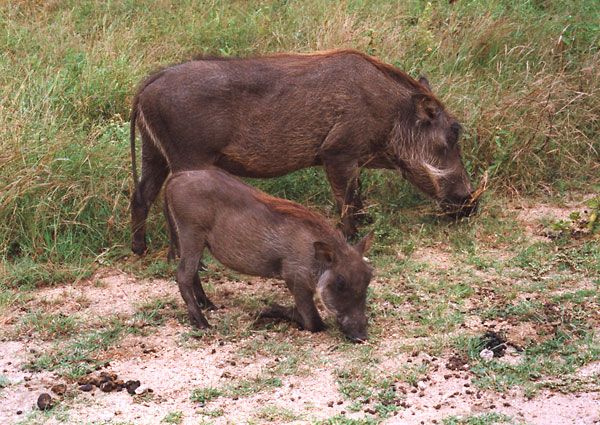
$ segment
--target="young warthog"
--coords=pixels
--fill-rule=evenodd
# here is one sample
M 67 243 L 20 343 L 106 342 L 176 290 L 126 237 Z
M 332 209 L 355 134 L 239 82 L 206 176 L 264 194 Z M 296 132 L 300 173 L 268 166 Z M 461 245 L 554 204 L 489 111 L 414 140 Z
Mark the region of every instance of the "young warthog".
M 201 328 L 209 326 L 200 308 L 214 306 L 203 291 L 198 275 L 198 268 L 204 249 L 208 248 L 215 258 L 224 265 L 243 274 L 283 279 L 294 298 L 295 307 L 285 307 L 275 304 L 261 313 L 262 317 L 285 318 L 298 323 L 302 328 L 315 332 L 325 329 L 313 300 L 315 293 L 319 296 L 324 306 L 334 314 L 343 333 L 351 339 L 357 341 L 367 339 L 366 296 L 373 269 L 364 261 L 363 255 L 373 241 L 371 233 L 355 246 L 350 246 L 339 231 L 330 227 L 322 217 L 293 202 L 272 197 L 242 182 L 218 169 L 175 173 L 166 183 L 165 199 L 170 233 L 180 251 L 181 257 L 177 272 L 177 280 L 181 294 L 186 303 L 192 324 Z
M 356 51 L 335 51 L 303 55 L 285 54 L 253 58 L 204 58 L 166 68 L 149 77 L 140 87 L 134 99 L 131 117 L 131 146 L 136 186 L 131 205 L 133 237 L 132 250 L 140 255 L 146 250 L 145 222 L 149 209 L 169 172 L 219 167 L 235 175 L 247 177 L 276 177 L 306 167 L 323 165 L 341 214 L 344 234 L 355 234 L 355 217 L 362 209 L 358 181 L 360 167 L 396 169 L 417 187 L 455 212 L 469 215 L 475 208 L 469 201 L 472 190 L 462 162 L 459 144 L 460 125 L 433 94 L 426 79 L 416 81 L 398 69 Z M 142 175 L 138 185 L 135 167 L 135 129 L 137 125 L 142 137 Z

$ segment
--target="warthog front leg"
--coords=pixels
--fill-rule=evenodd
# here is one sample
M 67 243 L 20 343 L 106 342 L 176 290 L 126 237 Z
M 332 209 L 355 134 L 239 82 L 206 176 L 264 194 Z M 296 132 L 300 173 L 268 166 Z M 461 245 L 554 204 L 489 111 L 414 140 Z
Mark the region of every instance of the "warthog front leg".
M 342 231 L 346 237 L 352 237 L 357 233 L 356 222 L 363 207 L 360 194 L 359 169 L 356 164 L 335 164 L 325 163 L 324 167 L 335 198 L 337 207 L 341 217 L 342 227 Z

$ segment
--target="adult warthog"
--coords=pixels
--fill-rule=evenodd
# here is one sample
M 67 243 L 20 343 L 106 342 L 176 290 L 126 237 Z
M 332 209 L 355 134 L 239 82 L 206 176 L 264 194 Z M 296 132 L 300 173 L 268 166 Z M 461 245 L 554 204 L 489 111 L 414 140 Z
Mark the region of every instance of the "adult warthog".
M 217 167 L 242 177 L 276 177 L 307 167 L 322 165 L 330 182 L 342 220 L 345 235 L 354 235 L 356 218 L 363 208 L 359 191 L 359 167 L 395 169 L 422 191 L 441 202 L 444 207 L 468 216 L 475 206 L 469 201 L 472 189 L 461 159 L 459 144 L 460 125 L 433 94 L 426 79 L 414 80 L 402 71 L 359 52 L 346 50 L 310 54 L 287 54 L 250 58 L 204 58 L 166 68 L 150 76 L 140 87 L 134 99 L 131 117 L 131 148 L 135 189 L 131 202 L 133 235 L 132 250 L 139 255 L 146 250 L 145 223 L 149 209 L 159 192 L 169 172 Z M 135 129 L 137 125 L 142 137 L 142 176 L 138 183 L 135 165 Z

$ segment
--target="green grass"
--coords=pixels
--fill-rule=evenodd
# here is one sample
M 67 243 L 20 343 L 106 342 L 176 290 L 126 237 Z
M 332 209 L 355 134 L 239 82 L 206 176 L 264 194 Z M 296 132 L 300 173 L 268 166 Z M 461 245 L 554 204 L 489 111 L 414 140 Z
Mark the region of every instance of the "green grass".
M 437 93 L 465 126 L 463 149 L 466 167 L 473 176 L 488 168 L 498 195 L 508 187 L 521 193 L 536 193 L 540 187 L 560 193 L 598 183 L 598 91 L 599 11 L 592 0 L 572 4 L 505 1 L 440 2 L 412 1 L 399 4 L 385 1 L 338 0 L 327 4 L 314 0 L 302 2 L 266 1 L 234 3 L 220 1 L 181 4 L 176 8 L 163 4 L 88 1 L 38 5 L 11 3 L 0 12 L 0 100 L 0 162 L 0 256 L 7 265 L 23 271 L 8 272 L 13 285 L 48 283 L 77 277 L 95 261 L 104 263 L 117 260 L 129 252 L 128 201 L 131 183 L 128 144 L 128 111 L 136 85 L 153 69 L 203 53 L 244 56 L 280 51 L 302 52 L 345 47 L 355 48 L 397 65 L 414 76 L 427 74 Z M 392 172 L 364 171 L 363 188 L 382 250 L 404 239 L 396 227 L 404 221 L 398 211 L 428 202 Z M 308 169 L 285 177 L 253 182 L 274 195 L 289 197 L 332 214 L 333 204 L 322 170 Z M 154 208 L 148 231 L 151 251 L 166 246 L 161 208 Z M 42 277 L 24 273 L 23 261 L 41 264 Z
M 374 425 L 380 423 L 380 420 L 372 418 L 362 418 L 360 419 L 348 418 L 342 415 L 337 415 L 328 419 L 314 422 L 315 425 Z
M 269 405 L 261 408 L 253 415 L 260 423 L 271 422 L 284 423 L 288 423 L 300 419 L 300 416 L 293 411 L 289 409 L 280 406 L 274 405 Z
M 176 424 L 181 424 L 183 420 L 183 413 L 180 411 L 174 411 L 176 412 L 171 412 L 166 415 L 161 421 L 161 423 Z
M 39 311 L 35 311 L 25 314 L 20 320 L 17 332 L 20 334 L 28 333 L 33 334 L 42 340 L 54 340 L 71 336 L 80 329 L 78 325 L 79 319 L 75 316 L 67 316 L 60 313 L 56 314 Z
M 197 388 L 192 391 L 191 400 L 195 402 L 199 402 L 200 403 L 205 404 L 218 397 L 222 396 L 223 392 L 219 389 L 211 387 L 206 387 L 204 388 Z
M 515 423 L 509 416 L 502 414 L 492 412 L 483 414 L 470 416 L 466 417 L 460 417 L 452 416 L 443 420 L 443 425 L 490 425 L 508 423 L 512 424 Z
M 75 379 L 88 373 L 106 360 L 100 360 L 100 355 L 109 348 L 117 343 L 127 333 L 135 332 L 134 328 L 127 327 L 120 321 L 115 319 L 109 321 L 97 329 L 84 332 L 69 340 L 64 342 L 59 341 L 54 343 L 52 347 L 32 358 L 25 368 L 34 371 L 44 370 L 55 371 L 58 375 Z

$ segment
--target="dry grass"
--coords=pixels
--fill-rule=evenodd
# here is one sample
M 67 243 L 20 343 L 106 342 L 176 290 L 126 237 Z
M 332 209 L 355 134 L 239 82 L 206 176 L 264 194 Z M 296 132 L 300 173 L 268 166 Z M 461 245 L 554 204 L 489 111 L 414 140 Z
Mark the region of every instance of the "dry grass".
M 130 169 L 127 145 L 127 118 L 131 96 L 138 82 L 155 67 L 187 59 L 200 52 L 243 56 L 275 51 L 307 51 L 347 47 L 357 48 L 402 68 L 412 75 L 427 74 L 433 86 L 466 127 L 463 148 L 467 169 L 476 176 L 488 171 L 490 183 L 498 194 L 507 189 L 521 193 L 563 190 L 586 184 L 598 184 L 599 162 L 600 62 L 597 9 L 591 0 L 564 7 L 561 3 L 511 2 L 399 3 L 340 0 L 333 2 L 225 2 L 215 0 L 174 5 L 165 1 L 143 4 L 92 1 L 12 2 L 0 12 L 2 58 L 0 65 L 0 257 L 12 261 L 26 256 L 42 261 L 79 263 L 82 259 L 128 252 L 128 205 Z M 258 183 L 272 193 L 306 201 L 331 202 L 322 174 L 308 169 L 290 177 Z M 374 172 L 366 174 L 366 195 L 382 205 L 397 203 L 398 193 L 415 198 L 404 184 L 389 182 L 389 174 Z M 159 238 L 157 245 L 164 244 L 161 219 L 152 221 L 149 234 Z

